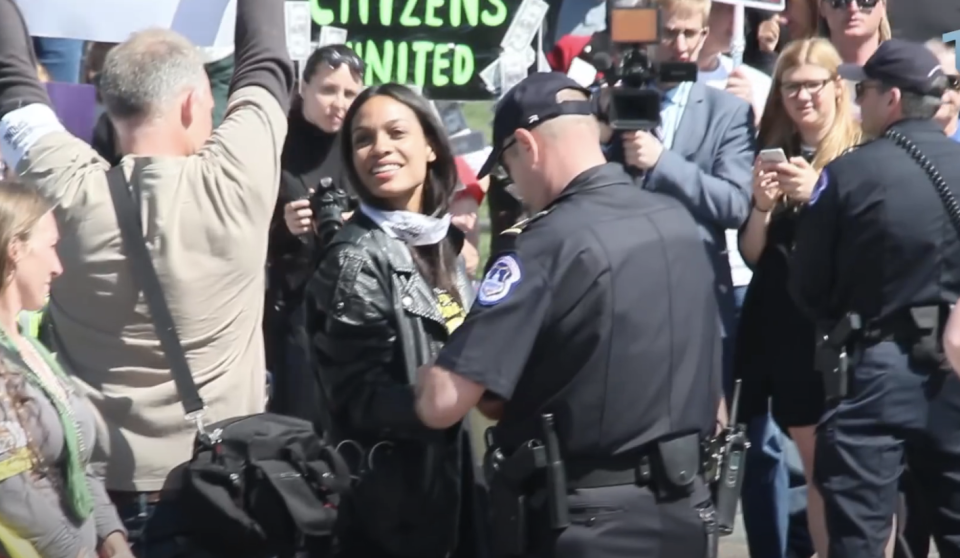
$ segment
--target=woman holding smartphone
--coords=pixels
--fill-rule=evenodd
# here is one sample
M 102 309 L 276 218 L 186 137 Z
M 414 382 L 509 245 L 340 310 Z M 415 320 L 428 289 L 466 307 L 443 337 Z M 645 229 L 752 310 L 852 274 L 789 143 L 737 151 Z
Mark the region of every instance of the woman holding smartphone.
M 744 380 L 744 398 L 757 402 L 772 400 L 772 415 L 798 446 L 807 479 L 809 528 L 818 556 L 827 556 L 826 531 L 823 516 L 823 504 L 812 481 L 815 429 L 825 407 L 822 380 L 813 367 L 815 326 L 801 314 L 787 290 L 787 274 L 795 227 L 810 202 L 823 166 L 861 141 L 860 127 L 853 115 L 845 83 L 836 74 L 842 59 L 827 39 L 815 38 L 792 42 L 784 49 L 775 67 L 773 83 L 759 130 L 760 153 L 754 167 L 752 213 L 740 231 L 739 246 L 744 261 L 753 268 L 754 274 L 743 304 L 735 355 L 735 374 Z M 768 412 L 765 404 L 752 410 L 753 414 Z

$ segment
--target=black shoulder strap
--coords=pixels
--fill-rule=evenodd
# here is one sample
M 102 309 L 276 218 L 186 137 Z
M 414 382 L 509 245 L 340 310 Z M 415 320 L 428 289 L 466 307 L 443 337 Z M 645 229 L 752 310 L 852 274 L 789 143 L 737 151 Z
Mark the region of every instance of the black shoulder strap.
M 196 421 L 204 408 L 204 404 L 193 378 L 160 282 L 143 235 L 139 209 L 136 204 L 124 174 L 122 166 L 116 166 L 106 173 L 114 208 L 129 266 L 145 297 L 157 335 L 170 366 L 172 376 L 181 399 L 186 418 Z
M 939 196 L 950 221 L 960 236 L 960 204 L 942 176 L 929 159 L 920 151 L 918 147 L 901 133 L 889 128 L 883 135 L 909 154 L 920 167 L 925 171 Z

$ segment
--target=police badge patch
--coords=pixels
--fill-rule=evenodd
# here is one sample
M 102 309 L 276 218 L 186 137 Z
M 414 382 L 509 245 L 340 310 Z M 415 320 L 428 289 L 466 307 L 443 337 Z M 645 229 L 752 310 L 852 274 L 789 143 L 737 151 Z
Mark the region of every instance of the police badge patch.
M 520 281 L 522 277 L 522 273 L 519 262 L 513 254 L 509 254 L 500 257 L 491 265 L 478 290 L 477 302 L 484 306 L 491 306 L 500 302 L 506 298 Z
M 829 183 L 829 173 L 825 167 L 821 172 L 819 178 L 812 191 L 808 205 L 812 206 L 817 201 L 824 190 L 825 190 Z

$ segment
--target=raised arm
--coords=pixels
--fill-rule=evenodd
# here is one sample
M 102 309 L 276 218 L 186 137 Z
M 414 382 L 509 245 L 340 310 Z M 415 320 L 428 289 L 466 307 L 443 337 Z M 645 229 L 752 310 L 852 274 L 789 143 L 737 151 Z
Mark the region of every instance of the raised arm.
M 672 151 L 665 150 L 647 178 L 647 182 L 653 190 L 674 196 L 684 203 L 698 220 L 713 223 L 720 229 L 739 229 L 750 213 L 750 189 L 756 146 L 753 112 L 749 104 L 738 102 L 735 106 L 713 159 L 713 167 L 708 170 L 701 169 L 699 165 Z
M 30 38 L 20 11 L 13 0 L 0 0 L 0 153 L 8 165 L 29 182 L 37 186 L 48 196 L 60 203 L 77 191 L 84 177 L 91 172 L 102 172 L 107 166 L 91 147 L 67 132 L 52 109 L 46 90 L 37 77 L 35 59 Z
M 235 42 L 236 62 L 225 119 L 200 154 L 207 183 L 207 190 L 228 220 L 252 219 L 257 227 L 268 228 L 277 196 L 280 179 L 280 157 L 287 132 L 287 116 L 294 84 L 294 72 L 285 47 L 284 0 L 238 0 Z

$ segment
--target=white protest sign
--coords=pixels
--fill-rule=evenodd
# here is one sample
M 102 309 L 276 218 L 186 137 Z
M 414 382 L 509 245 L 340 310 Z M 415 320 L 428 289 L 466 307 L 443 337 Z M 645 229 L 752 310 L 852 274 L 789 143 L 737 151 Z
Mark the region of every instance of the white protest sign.
M 491 63 L 478 74 L 485 85 L 487 90 L 492 93 L 496 93 L 499 89 L 500 83 L 499 74 L 500 76 L 500 58 Z
M 348 36 L 348 31 L 342 28 L 331 26 L 323 26 L 321 29 L 318 42 L 318 47 L 340 44 L 345 44 Z
M 530 46 L 537 32 L 541 29 L 543 20 L 549 8 L 549 4 L 542 0 L 523 0 L 512 20 L 501 42 L 501 47 L 506 51 L 520 52 Z
M 311 52 L 311 35 L 312 21 L 309 3 L 301 0 L 285 1 L 285 33 L 288 52 L 292 60 L 304 60 L 310 57 Z
M 730 48 L 730 53 L 734 67 L 741 66 L 746 43 L 744 32 L 745 8 L 751 8 L 779 12 L 785 10 L 785 0 L 715 0 L 716 2 L 734 6 L 733 31 Z
M 583 87 L 589 87 L 597 81 L 597 68 L 579 57 L 575 57 L 571 62 L 570 67 L 566 75 Z
M 504 95 L 527 77 L 529 65 L 527 65 L 521 52 L 503 52 L 499 59 L 500 63 L 499 66 L 500 96 Z
M 230 47 L 234 46 L 234 34 L 236 15 L 236 0 L 87 0 L 82 2 L 75 0 L 15 0 L 23 13 L 30 33 L 34 36 L 117 43 L 125 41 L 131 34 L 150 28 L 160 28 L 171 29 L 180 33 L 197 45 L 203 47 L 213 46 Z
M 748 8 L 758 9 L 768 11 L 779 12 L 785 10 L 785 0 L 713 0 L 717 3 L 732 5 L 741 5 Z
M 542 22 L 537 34 L 537 41 L 536 56 L 537 72 L 551 72 L 552 70 L 546 57 L 544 52 L 544 42 L 543 38 L 544 32 L 544 26 Z

